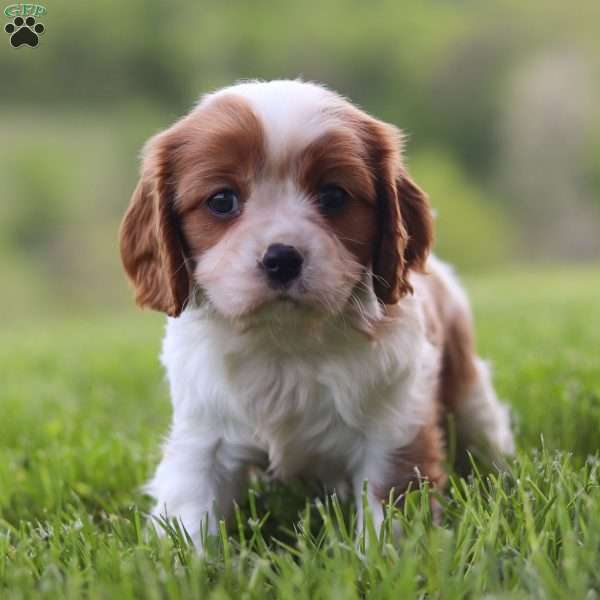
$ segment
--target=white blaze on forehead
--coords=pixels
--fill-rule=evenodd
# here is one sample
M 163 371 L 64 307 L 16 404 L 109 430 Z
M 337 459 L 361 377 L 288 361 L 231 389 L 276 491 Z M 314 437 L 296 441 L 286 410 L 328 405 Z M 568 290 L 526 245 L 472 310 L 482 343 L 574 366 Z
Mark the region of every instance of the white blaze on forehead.
M 263 125 L 267 142 L 269 156 L 274 159 L 286 155 L 291 151 L 300 150 L 328 130 L 340 124 L 339 110 L 346 102 L 343 98 L 319 85 L 295 80 L 278 80 L 266 82 L 255 81 L 242 83 L 225 88 L 202 98 L 201 105 L 208 103 L 213 99 L 231 94 L 245 98 Z
M 310 236 L 319 234 L 315 230 L 314 215 L 316 210 L 312 202 L 308 199 L 291 178 L 287 178 L 283 180 L 274 181 L 264 180 L 257 182 L 251 197 L 251 201 L 247 203 L 245 210 L 246 224 L 251 224 L 258 232 L 255 237 L 263 240 L 266 245 L 261 249 L 262 253 L 270 243 L 282 243 L 294 245 L 300 244 L 305 250 L 309 244 Z

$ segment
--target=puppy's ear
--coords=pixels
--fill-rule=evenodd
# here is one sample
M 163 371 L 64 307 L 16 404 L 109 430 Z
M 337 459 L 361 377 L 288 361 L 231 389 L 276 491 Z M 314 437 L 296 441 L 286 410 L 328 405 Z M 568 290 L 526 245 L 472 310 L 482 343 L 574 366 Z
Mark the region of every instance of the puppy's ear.
M 411 269 L 422 272 L 424 271 L 426 262 L 434 240 L 434 231 L 433 218 L 428 198 L 424 191 L 404 172 L 399 175 L 396 181 L 397 196 L 403 225 L 406 231 L 407 239 L 403 254 L 404 262 L 402 276 L 405 285 L 410 289 L 410 285 L 405 281 L 407 273 Z
M 385 151 L 380 154 L 380 164 L 376 171 L 378 179 L 377 186 L 378 194 L 379 238 L 375 248 L 373 266 L 375 294 L 383 304 L 394 304 L 404 295 L 413 291 L 409 279 L 409 270 L 423 271 L 433 240 L 433 220 L 429 203 L 426 195 L 411 179 L 401 163 L 399 150 L 400 138 L 399 134 L 390 135 L 390 129 L 387 125 L 387 133 L 379 131 L 386 138 L 381 142 Z
M 181 144 L 176 125 L 170 129 L 152 138 L 145 147 L 141 177 L 134 192 L 120 228 L 120 247 L 122 262 L 136 292 L 136 301 L 139 305 L 163 312 L 171 316 L 179 316 L 189 296 L 190 282 L 174 206 L 174 188 L 172 164 L 173 155 Z

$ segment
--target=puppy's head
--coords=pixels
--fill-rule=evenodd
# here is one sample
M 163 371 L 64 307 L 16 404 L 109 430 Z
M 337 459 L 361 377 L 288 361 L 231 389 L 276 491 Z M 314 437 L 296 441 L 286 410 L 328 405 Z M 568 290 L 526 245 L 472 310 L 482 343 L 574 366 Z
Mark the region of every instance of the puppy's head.
M 432 240 L 432 222 L 427 198 L 406 173 L 400 155 L 401 135 L 396 128 L 372 118 L 337 95 L 317 85 L 293 81 L 240 84 L 205 97 L 191 113 L 146 143 L 141 176 L 121 228 L 121 253 L 124 266 L 135 287 L 138 304 L 178 316 L 195 290 L 225 318 L 248 316 L 264 306 L 282 303 L 309 307 L 327 314 L 343 312 L 356 289 L 367 282 L 382 304 L 393 304 L 410 291 L 409 270 L 423 268 Z

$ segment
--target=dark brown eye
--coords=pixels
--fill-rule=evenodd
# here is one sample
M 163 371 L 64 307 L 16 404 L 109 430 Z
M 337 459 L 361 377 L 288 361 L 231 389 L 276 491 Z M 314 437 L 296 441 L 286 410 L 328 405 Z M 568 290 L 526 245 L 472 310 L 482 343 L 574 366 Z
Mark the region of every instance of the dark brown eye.
M 322 213 L 326 215 L 330 215 L 335 214 L 341 211 L 347 203 L 349 196 L 347 192 L 342 188 L 334 184 L 328 184 L 321 187 L 318 192 L 318 197 L 319 207 Z
M 240 211 L 240 206 L 239 197 L 235 191 L 228 189 L 224 189 L 214 194 L 207 200 L 206 204 L 212 213 L 220 217 L 232 217 L 238 215 Z

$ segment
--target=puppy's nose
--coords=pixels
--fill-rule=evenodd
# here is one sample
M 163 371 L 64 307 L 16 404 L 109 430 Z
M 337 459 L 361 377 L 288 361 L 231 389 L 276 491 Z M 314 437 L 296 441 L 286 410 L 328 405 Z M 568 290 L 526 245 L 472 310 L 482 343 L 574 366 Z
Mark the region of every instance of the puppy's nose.
M 277 285 L 285 285 L 297 278 L 301 271 L 303 260 L 302 256 L 295 247 L 282 244 L 272 244 L 267 249 L 261 261 L 270 282 Z

